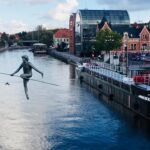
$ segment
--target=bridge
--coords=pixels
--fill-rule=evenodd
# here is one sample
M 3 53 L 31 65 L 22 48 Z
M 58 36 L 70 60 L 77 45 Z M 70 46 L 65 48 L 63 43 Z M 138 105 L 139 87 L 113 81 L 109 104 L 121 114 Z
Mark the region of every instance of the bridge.
M 24 45 L 22 46 L 32 46 L 34 44 L 40 42 L 37 40 L 23 40 L 20 42 Z

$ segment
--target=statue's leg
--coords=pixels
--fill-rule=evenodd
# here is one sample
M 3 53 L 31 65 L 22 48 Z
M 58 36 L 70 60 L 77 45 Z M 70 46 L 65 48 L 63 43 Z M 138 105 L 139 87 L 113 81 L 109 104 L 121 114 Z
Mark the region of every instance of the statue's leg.
M 28 89 L 27 84 L 29 80 L 25 79 L 23 79 L 24 87 L 26 98 L 29 99 L 28 93 Z
M 24 79 L 28 79 L 27 80 L 31 78 L 33 76 L 30 74 L 21 74 L 20 77 Z

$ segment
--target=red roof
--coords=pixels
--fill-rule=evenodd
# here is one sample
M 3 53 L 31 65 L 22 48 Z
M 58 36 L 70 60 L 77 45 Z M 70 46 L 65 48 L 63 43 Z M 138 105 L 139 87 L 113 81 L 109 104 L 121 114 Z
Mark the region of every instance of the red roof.
M 59 29 L 54 35 L 55 38 L 69 38 L 70 34 L 70 33 L 69 29 Z

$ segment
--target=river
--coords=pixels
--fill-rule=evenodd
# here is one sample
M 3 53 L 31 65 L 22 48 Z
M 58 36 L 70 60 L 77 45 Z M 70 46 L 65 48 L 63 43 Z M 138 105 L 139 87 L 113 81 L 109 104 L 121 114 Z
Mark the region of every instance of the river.
M 8 51 L 0 53 L 0 73 L 12 73 L 17 69 L 21 62 L 21 55 L 28 55 L 32 63 L 40 70 L 44 72 L 44 76 L 42 79 L 41 75 L 34 71 L 32 78 L 56 84 L 60 86 L 54 86 L 32 81 L 29 82 L 29 94 L 30 100 L 26 100 L 23 87 L 22 79 L 1 74 L 0 75 L 0 118 L 0 149 L 3 150 L 150 150 L 150 133 L 147 124 L 142 125 L 141 122 L 133 120 L 124 109 L 119 110 L 107 104 L 102 100 L 89 88 L 85 85 L 82 85 L 75 77 L 75 72 L 74 67 L 64 63 L 49 56 L 33 56 L 33 54 L 27 50 L 18 50 L 14 51 Z M 16 75 L 21 75 L 21 71 Z M 10 85 L 6 85 L 7 81 Z

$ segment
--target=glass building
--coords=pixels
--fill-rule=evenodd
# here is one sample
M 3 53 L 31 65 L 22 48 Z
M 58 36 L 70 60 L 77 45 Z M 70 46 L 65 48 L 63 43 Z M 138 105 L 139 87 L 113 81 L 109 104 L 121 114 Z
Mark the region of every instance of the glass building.
M 97 27 L 97 24 L 101 22 L 104 17 L 107 19 L 108 23 L 111 23 L 112 26 L 123 25 L 130 25 L 130 21 L 128 12 L 125 10 L 78 10 L 77 14 L 76 12 L 75 29 L 75 50 L 77 55 L 81 55 L 79 54 L 84 53 L 89 52 L 87 51 L 91 49 L 91 42 L 95 40 Z

